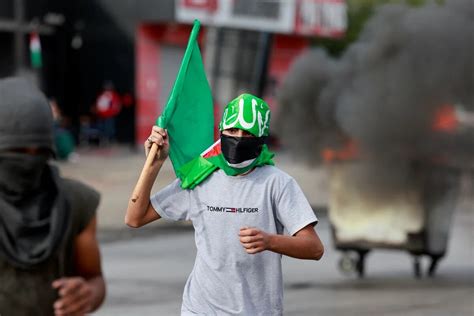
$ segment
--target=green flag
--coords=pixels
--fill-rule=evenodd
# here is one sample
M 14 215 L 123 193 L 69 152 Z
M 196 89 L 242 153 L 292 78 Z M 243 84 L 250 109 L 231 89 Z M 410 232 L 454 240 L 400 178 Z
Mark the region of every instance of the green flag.
M 201 55 L 197 41 L 200 25 L 199 21 L 195 20 L 184 56 L 176 79 L 166 105 L 161 115 L 156 122 L 157 125 L 168 130 L 169 141 L 170 145 L 170 158 L 176 174 L 180 167 L 198 156 L 213 143 L 214 128 L 213 101 L 211 91 L 205 73 Z

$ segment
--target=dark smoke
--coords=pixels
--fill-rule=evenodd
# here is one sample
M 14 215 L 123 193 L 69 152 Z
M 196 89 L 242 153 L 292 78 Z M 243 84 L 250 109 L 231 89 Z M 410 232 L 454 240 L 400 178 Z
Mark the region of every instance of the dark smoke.
M 280 108 L 277 124 L 283 143 L 312 161 L 318 160 L 320 148 L 336 141 L 338 136 L 343 135 L 355 140 L 366 155 L 391 160 L 403 158 L 420 159 L 448 150 L 454 155 L 474 153 L 473 135 L 458 134 L 454 137 L 434 133 L 431 127 L 435 113 L 439 107 L 445 104 L 461 104 L 467 110 L 474 110 L 474 70 L 473 66 L 474 50 L 474 6 L 472 0 L 449 0 L 443 5 L 432 4 L 419 8 L 415 8 L 402 5 L 387 5 L 379 8 L 364 29 L 358 41 L 352 45 L 338 61 L 331 59 L 322 51 L 318 50 L 307 53 L 295 62 L 282 88 Z
M 300 57 L 294 64 L 285 82 L 283 92 L 279 98 L 280 106 L 283 110 L 276 124 L 278 133 L 286 144 L 296 141 L 290 146 L 295 154 L 308 162 L 312 162 L 319 157 L 319 153 L 325 142 L 329 133 L 326 126 L 322 125 L 321 114 L 318 110 L 318 100 L 323 90 L 326 89 L 330 81 L 330 76 L 335 72 L 335 61 L 331 60 L 323 50 L 314 50 Z M 305 147 L 300 145 L 305 143 Z

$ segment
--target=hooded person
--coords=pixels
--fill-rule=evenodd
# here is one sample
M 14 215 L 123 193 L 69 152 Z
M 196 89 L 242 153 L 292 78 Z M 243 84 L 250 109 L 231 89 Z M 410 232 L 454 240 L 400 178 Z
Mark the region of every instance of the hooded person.
M 54 156 L 53 137 L 53 120 L 50 107 L 46 99 L 39 90 L 21 78 L 0 79 L 0 166 L 0 315 L 47 315 L 89 312 L 98 307 L 103 300 L 105 288 L 100 265 L 100 256 L 95 234 L 95 214 L 99 201 L 99 194 L 91 188 L 77 181 L 61 177 L 56 167 L 49 163 L 49 159 Z
M 191 220 L 194 227 L 197 250 L 195 264 L 185 286 L 181 311 L 181 315 L 219 315 L 223 314 L 242 315 L 283 315 L 281 254 L 297 258 L 319 260 L 323 254 L 324 248 L 314 228 L 318 220 L 295 180 L 275 166 L 272 159 L 274 154 L 269 151 L 265 141 L 269 133 L 271 111 L 264 101 L 250 94 L 242 94 L 226 106 L 219 127 L 221 134 L 219 140 L 201 155 L 180 168 L 177 180 L 150 197 L 151 187 L 169 153 L 169 147 L 167 131 L 155 125 L 144 146 L 147 156 L 152 143 L 156 143 L 159 148 L 144 185 L 139 193 L 140 199 L 130 200 L 125 219 L 128 226 L 139 227 L 161 218 L 172 220 Z

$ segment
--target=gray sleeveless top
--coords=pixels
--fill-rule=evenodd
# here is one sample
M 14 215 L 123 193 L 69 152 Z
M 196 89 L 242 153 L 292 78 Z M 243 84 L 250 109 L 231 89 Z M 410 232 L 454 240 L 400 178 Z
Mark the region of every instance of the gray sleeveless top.
M 57 291 L 51 287 L 52 282 L 57 278 L 74 275 L 74 251 L 73 246 L 75 237 L 83 231 L 95 215 L 100 197 L 99 193 L 90 187 L 80 182 L 69 179 L 61 179 L 61 184 L 71 208 L 71 223 L 58 250 L 47 260 L 31 269 L 26 270 L 17 268 L 0 258 L 0 315 L 4 316 L 50 315 L 54 314 L 53 304 L 57 298 Z

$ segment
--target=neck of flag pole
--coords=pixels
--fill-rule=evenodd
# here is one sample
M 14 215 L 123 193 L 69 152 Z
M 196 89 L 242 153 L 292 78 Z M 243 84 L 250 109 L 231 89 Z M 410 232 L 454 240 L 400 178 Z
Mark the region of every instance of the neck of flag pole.
M 200 28 L 200 21 L 195 18 L 193 26 L 187 45 L 178 74 L 165 106 L 163 110 L 161 115 L 157 118 L 156 123 L 159 127 L 163 128 L 167 128 L 169 121 L 173 114 L 177 103 L 177 99 L 181 92 L 186 74 L 189 64 L 193 50 L 196 46 L 195 43 L 196 43 Z

